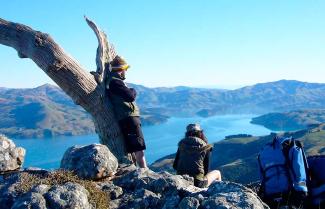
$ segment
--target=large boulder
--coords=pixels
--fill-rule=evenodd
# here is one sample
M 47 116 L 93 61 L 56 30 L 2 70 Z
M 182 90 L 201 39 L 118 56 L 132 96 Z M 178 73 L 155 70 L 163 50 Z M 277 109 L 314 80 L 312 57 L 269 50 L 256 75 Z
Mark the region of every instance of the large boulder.
M 10 171 L 16 170 L 21 168 L 23 164 L 26 151 L 24 149 L 20 147 L 16 147 L 16 146 L 13 141 L 2 135 L 0 135 L 0 173 L 4 173 Z
M 266 204 L 262 202 L 260 198 L 250 189 L 239 184 L 231 182 L 216 182 L 211 185 L 207 191 L 206 199 L 205 197 L 201 204 L 202 209 L 225 208 L 240 209 L 263 209 L 270 208 Z
M 88 179 L 92 179 L 94 180 L 99 179 L 113 175 L 116 171 L 118 166 L 118 162 L 116 158 L 109 150 L 106 145 L 96 144 L 93 144 L 85 146 L 74 146 L 69 148 L 65 153 L 61 161 L 61 165 L 60 166 L 62 169 L 74 171 L 80 178 Z
M 44 194 L 46 200 L 51 209 L 64 209 L 68 208 L 79 209 L 90 209 L 93 207 L 89 204 L 88 200 L 89 192 L 82 186 L 78 184 L 69 182 L 63 185 L 53 186 L 48 192 Z

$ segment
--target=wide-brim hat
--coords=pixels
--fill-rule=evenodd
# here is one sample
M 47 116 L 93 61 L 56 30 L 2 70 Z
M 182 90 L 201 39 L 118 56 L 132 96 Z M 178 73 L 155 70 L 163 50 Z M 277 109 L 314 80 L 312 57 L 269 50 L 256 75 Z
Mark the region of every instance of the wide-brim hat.
M 201 126 L 197 123 L 193 124 L 189 124 L 186 128 L 186 131 L 189 132 L 193 132 L 202 131 Z
M 130 68 L 130 64 L 129 66 L 126 61 L 121 57 L 117 55 L 110 64 L 111 64 L 112 71 L 119 71 L 128 70 L 126 69 Z

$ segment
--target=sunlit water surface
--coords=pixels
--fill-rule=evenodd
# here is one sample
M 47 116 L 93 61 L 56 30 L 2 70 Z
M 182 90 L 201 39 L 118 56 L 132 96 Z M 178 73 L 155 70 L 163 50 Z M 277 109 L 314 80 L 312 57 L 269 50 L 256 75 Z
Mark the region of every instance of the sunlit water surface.
M 200 123 L 210 143 L 224 139 L 225 136 L 230 135 L 237 134 L 266 135 L 270 133 L 270 130 L 258 125 L 251 124 L 249 120 L 256 115 L 226 115 L 224 116 L 215 116 L 207 118 L 196 117 L 188 118 L 171 118 L 164 124 L 143 127 L 143 130 L 147 147 L 146 154 L 147 161 L 151 163 L 160 158 L 169 154 L 176 152 L 178 142 L 184 135 L 186 125 L 190 123 Z M 48 169 L 54 169 L 59 167 L 61 159 L 65 151 L 70 147 L 76 145 L 85 145 L 99 142 L 97 135 L 88 135 L 84 136 L 60 137 L 49 139 L 13 139 L 17 146 L 24 147 L 27 151 L 24 164 L 24 167 L 38 167 Z

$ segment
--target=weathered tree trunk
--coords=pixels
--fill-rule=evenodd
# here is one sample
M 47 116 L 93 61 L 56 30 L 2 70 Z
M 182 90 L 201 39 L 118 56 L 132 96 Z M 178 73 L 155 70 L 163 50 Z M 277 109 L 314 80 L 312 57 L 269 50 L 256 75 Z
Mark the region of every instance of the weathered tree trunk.
M 16 49 L 20 58 L 30 58 L 68 95 L 69 95 L 76 104 L 82 106 L 92 117 L 101 143 L 105 144 L 117 158 L 120 163 L 128 161 L 128 157 L 125 151 L 124 142 L 121 134 L 110 103 L 105 93 L 105 81 L 104 76 L 109 67 L 110 55 L 110 48 L 104 33 L 98 29 L 94 23 L 86 19 L 90 27 L 94 30 L 99 42 L 96 61 L 97 63 L 97 72 L 90 73 L 84 69 L 57 44 L 48 34 L 36 31 L 29 27 L 24 25 L 7 21 L 0 18 L 0 44 L 2 44 Z

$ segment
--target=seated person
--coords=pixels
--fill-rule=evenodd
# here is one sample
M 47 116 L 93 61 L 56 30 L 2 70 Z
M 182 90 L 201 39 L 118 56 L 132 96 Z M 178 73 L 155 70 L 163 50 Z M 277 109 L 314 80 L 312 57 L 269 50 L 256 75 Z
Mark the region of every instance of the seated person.
M 212 146 L 208 144 L 207 140 L 199 124 L 189 124 L 186 129 L 185 138 L 180 141 L 178 145 L 178 148 L 173 166 L 173 167 L 177 172 L 178 175 L 182 175 L 186 174 L 194 178 L 194 185 L 201 188 L 207 187 L 215 181 L 221 181 L 221 174 L 219 170 L 214 170 L 209 173 L 209 160 L 210 154 L 212 150 Z

